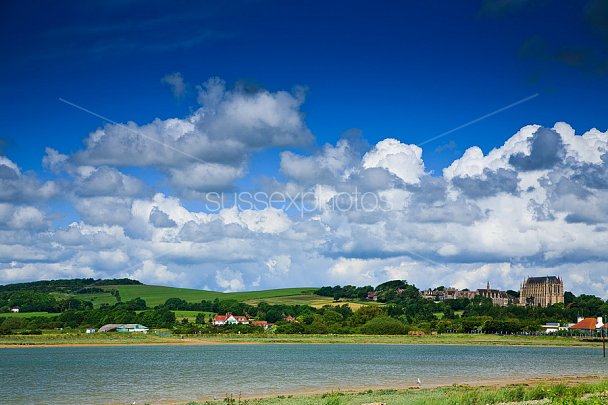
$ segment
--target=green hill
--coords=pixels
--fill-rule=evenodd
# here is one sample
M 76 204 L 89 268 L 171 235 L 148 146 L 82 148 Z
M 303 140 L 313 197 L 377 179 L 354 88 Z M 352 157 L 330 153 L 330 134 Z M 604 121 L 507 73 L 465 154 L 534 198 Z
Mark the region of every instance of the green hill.
M 145 300 L 148 306 L 152 307 L 163 303 L 170 298 L 179 298 L 189 302 L 199 302 L 202 300 L 213 300 L 217 298 L 221 300 L 233 299 L 239 301 L 266 301 L 270 303 L 275 299 L 284 299 L 284 297 L 298 296 L 299 303 L 304 304 L 324 298 L 312 294 L 317 288 L 291 288 L 267 290 L 242 292 L 225 293 L 212 291 L 181 288 L 146 285 L 119 285 L 115 286 L 104 286 L 103 289 L 114 289 L 118 290 L 122 301 L 128 301 L 139 297 Z M 95 299 L 95 294 L 88 295 L 87 298 L 92 299 L 95 305 L 98 306 L 103 302 L 107 302 L 107 293 L 99 293 L 99 299 Z
M 73 279 L 45 280 L 0 286 L 0 299 L 2 295 L 22 294 L 26 292 L 42 294 L 49 294 L 57 301 L 65 301 L 71 298 L 92 302 L 94 307 L 98 308 L 104 304 L 114 305 L 119 295 L 121 301 L 125 302 L 138 298 L 145 300 L 148 307 L 153 307 L 163 304 L 170 298 L 178 298 L 193 303 L 199 303 L 203 300 L 211 301 L 216 299 L 223 300 L 234 300 L 252 305 L 256 305 L 263 301 L 275 305 L 307 305 L 319 308 L 325 305 L 341 305 L 346 303 L 354 309 L 372 303 L 349 299 L 344 299 L 339 302 L 334 302 L 332 296 L 322 296 L 313 294 L 319 288 L 302 287 L 227 293 L 213 291 L 150 285 L 145 285 L 136 280 L 126 279 L 111 279 L 106 280 L 89 278 L 90 279 Z

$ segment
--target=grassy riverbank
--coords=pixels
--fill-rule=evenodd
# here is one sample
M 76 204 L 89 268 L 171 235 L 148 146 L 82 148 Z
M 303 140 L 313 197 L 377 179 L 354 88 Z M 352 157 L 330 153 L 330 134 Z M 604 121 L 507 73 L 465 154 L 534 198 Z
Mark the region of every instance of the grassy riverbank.
M 570 337 L 540 336 L 512 336 L 491 335 L 447 334 L 434 336 L 380 335 L 290 335 L 268 334 L 237 334 L 190 336 L 173 336 L 163 337 L 152 334 L 98 333 L 94 334 L 74 333 L 59 333 L 57 334 L 27 335 L 14 335 L 0 336 L 0 347 L 32 346 L 43 345 L 106 345 L 118 344 L 122 345 L 139 344 L 290 344 L 431 344 L 454 345 L 488 345 L 539 346 L 591 347 L 601 347 L 601 342 L 586 342 Z
M 257 399 L 243 399 L 236 397 L 228 397 L 220 401 L 192 402 L 187 405 L 205 405 L 222 403 L 248 405 L 358 405 L 363 404 L 420 405 L 451 404 L 458 405 L 495 404 L 573 404 L 596 405 L 608 403 L 608 380 L 598 378 L 593 382 L 585 382 L 593 379 L 586 378 L 581 381 L 574 379 L 564 379 L 557 382 L 534 382 L 523 384 L 498 385 L 473 387 L 469 386 L 455 386 L 426 389 L 411 389 L 401 390 L 389 389 L 369 390 L 357 392 L 335 392 L 311 395 L 294 395 Z

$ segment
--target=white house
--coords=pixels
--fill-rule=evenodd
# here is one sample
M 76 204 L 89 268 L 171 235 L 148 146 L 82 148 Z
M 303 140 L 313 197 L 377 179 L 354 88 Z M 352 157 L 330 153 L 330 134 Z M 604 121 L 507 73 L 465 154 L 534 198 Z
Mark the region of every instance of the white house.
M 149 328 L 140 324 L 124 324 L 117 328 L 117 332 L 134 332 L 147 333 L 149 330 Z
M 19 313 L 20 311 L 19 307 L 12 307 L 11 306 L 10 311 L 14 313 Z
M 568 330 L 568 326 L 561 326 L 560 323 L 548 323 L 540 326 L 546 334 L 558 332 L 559 331 Z
M 233 314 L 229 312 L 224 315 L 216 315 L 213 320 L 213 326 L 219 326 L 239 324 L 249 324 L 250 322 L 248 318 L 244 316 L 233 315 Z

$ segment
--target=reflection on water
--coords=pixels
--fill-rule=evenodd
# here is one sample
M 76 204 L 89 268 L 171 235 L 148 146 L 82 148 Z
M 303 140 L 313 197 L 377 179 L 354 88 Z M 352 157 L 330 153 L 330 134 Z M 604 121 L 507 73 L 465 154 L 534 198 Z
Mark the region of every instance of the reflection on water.
M 309 390 L 327 390 L 353 387 L 412 386 L 418 377 L 426 384 L 472 383 L 481 380 L 499 380 L 506 377 L 534 377 L 568 375 L 607 375 L 607 367 L 598 350 L 584 348 L 443 346 L 409 345 L 341 345 L 239 345 L 76 347 L 24 348 L 0 349 L 0 402 L 4 404 L 43 403 L 59 404 L 156 402 L 164 400 L 192 400 L 217 396 L 221 398 L 227 393 L 251 395 Z

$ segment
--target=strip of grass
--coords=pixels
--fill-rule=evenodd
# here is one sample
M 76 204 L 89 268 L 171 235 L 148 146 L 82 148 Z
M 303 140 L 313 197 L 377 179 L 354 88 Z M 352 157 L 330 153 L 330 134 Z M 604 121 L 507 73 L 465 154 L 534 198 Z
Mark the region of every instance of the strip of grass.
M 553 346 L 576 347 L 601 347 L 601 342 L 585 342 L 571 337 L 539 336 L 510 336 L 488 335 L 450 334 L 432 336 L 384 335 L 284 335 L 268 333 L 252 334 L 214 334 L 195 336 L 161 337 L 150 334 L 146 335 L 128 334 L 137 338 L 131 338 L 121 333 L 99 333 L 90 335 L 82 333 L 67 333 L 55 335 L 45 334 L 37 336 L 16 335 L 0 336 L 0 345 L 36 345 L 41 344 L 50 345 L 73 344 L 96 344 L 113 343 L 117 336 L 121 336 L 125 339 L 125 343 L 171 343 L 177 341 L 181 343 L 202 344 L 229 344 L 236 343 L 267 344 L 427 344 L 450 345 L 477 345 L 492 346 L 501 345 L 524 346 Z
M 261 302 L 265 302 L 274 305 L 303 305 L 318 306 L 320 307 L 324 305 L 343 304 L 342 302 L 334 302 L 333 298 L 319 296 L 312 294 L 300 294 L 298 295 L 293 295 L 270 297 L 252 299 L 244 301 L 246 303 L 250 305 L 257 305 Z
M 178 322 L 185 318 L 186 319 L 190 322 L 194 323 L 197 315 L 200 313 L 204 314 L 207 319 L 211 316 L 215 315 L 215 313 L 211 312 L 190 311 L 184 310 L 174 310 L 175 315 Z
M 202 403 L 191 402 L 187 405 L 226 403 L 230 404 L 265 405 L 352 405 L 384 403 L 394 405 L 468 405 L 510 403 L 522 403 L 526 401 L 532 401 L 545 400 L 541 403 L 562 404 L 605 404 L 608 400 L 608 380 L 602 380 L 598 382 L 567 384 L 563 383 L 532 385 L 521 384 L 502 387 L 480 387 L 458 386 L 429 389 L 419 389 L 397 390 L 390 389 L 370 390 L 354 393 L 333 392 L 319 395 L 280 396 L 273 398 L 241 400 L 237 398 L 228 397 L 220 401 L 209 401 Z
M 22 312 L 14 313 L 10 312 L 12 313 L 0 313 L 0 318 L 5 317 L 23 318 L 38 317 L 48 317 L 61 315 L 59 313 L 39 312 Z
M 491 335 L 475 334 L 452 334 L 416 336 L 402 335 L 292 335 L 270 334 L 253 334 L 247 335 L 227 334 L 225 335 L 205 335 L 192 339 L 212 340 L 217 342 L 232 343 L 282 343 L 305 344 L 405 344 L 472 345 L 497 346 L 502 345 L 525 346 L 553 346 L 582 347 L 601 347 L 601 342 L 587 342 L 568 337 L 544 336 Z
M 0 336 L 0 345 L 13 346 L 17 347 L 22 346 L 38 346 L 55 345 L 59 346 L 66 345 L 94 345 L 117 344 L 121 345 L 142 344 L 156 344 L 161 343 L 168 344 L 181 342 L 180 337 L 163 337 L 152 334 L 128 333 L 97 333 L 93 334 L 79 333 L 56 333 L 55 331 L 45 332 L 41 335 L 14 335 Z

